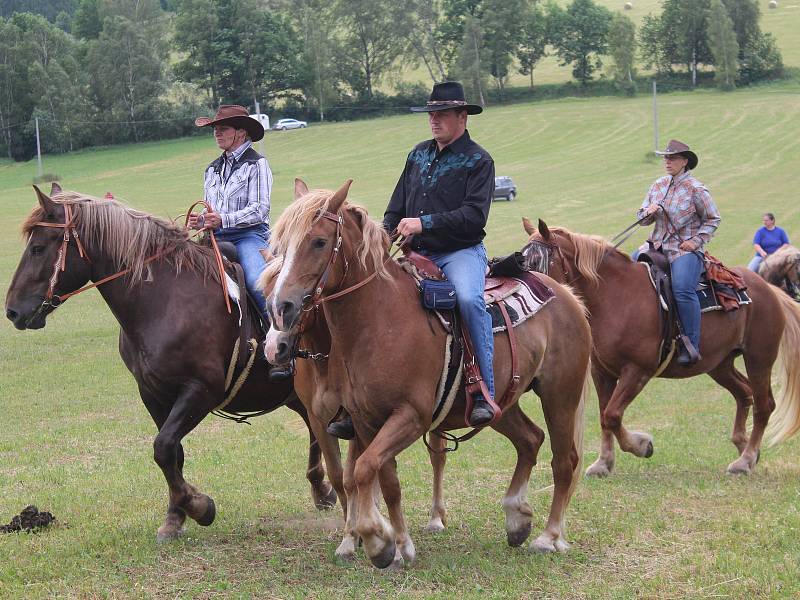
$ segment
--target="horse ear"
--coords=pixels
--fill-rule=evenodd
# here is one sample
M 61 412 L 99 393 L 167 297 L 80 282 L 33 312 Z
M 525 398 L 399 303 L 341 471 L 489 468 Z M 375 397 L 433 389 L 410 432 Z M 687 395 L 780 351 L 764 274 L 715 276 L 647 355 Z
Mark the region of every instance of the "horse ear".
M 44 211 L 49 214 L 54 213 L 56 209 L 56 204 L 45 194 L 36 186 L 36 185 L 32 185 L 36 193 L 39 203 Z
M 353 181 L 352 179 L 348 179 L 334 194 L 329 205 L 329 212 L 337 213 L 346 199 L 350 187 Z
M 295 178 L 294 185 L 294 190 L 295 200 L 296 200 L 305 195 L 308 194 L 309 190 L 308 186 L 303 180 L 299 178 Z
M 50 192 L 50 196 L 52 196 L 62 192 L 63 191 L 60 185 L 56 182 L 52 182 L 51 190 Z
M 537 231 L 534 225 L 530 221 L 527 217 L 522 217 L 522 221 L 524 229 L 529 236 L 535 234 Z
M 544 240 L 549 240 L 552 236 L 545 222 L 541 218 L 538 221 L 538 228 L 539 232 Z

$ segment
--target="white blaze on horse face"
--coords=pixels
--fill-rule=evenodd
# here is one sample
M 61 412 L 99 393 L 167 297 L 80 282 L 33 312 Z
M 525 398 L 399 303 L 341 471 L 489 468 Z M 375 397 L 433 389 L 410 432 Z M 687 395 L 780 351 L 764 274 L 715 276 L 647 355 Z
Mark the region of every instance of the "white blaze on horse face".
M 276 323 L 276 328 L 283 330 L 285 326 L 283 315 L 278 312 L 278 300 L 282 295 L 282 290 L 288 279 L 290 271 L 292 270 L 296 247 L 292 247 L 287 250 L 275 287 L 272 293 L 272 300 L 273 304 L 272 309 L 273 317 Z
M 277 351 L 277 345 L 279 333 L 274 327 L 270 327 L 265 339 L 264 350 L 265 357 L 268 363 L 272 364 L 276 364 L 275 360 Z

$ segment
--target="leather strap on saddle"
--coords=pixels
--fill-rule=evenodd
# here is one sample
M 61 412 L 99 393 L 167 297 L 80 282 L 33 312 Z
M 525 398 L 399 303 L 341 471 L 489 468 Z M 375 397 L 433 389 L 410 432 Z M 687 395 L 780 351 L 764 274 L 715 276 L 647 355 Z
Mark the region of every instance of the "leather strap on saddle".
M 441 269 L 431 260 L 423 255 L 416 252 L 407 244 L 401 244 L 401 249 L 405 258 L 413 264 L 421 277 L 434 280 L 444 280 L 445 276 Z

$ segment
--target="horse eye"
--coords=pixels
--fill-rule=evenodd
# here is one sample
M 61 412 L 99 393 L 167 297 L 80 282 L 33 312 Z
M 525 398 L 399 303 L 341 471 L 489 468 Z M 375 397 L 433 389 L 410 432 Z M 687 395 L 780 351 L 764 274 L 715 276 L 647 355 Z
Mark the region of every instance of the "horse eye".
M 327 244 L 327 240 L 323 238 L 317 238 L 313 240 L 312 245 L 314 249 L 320 249 L 324 248 Z
M 44 252 L 45 248 L 45 247 L 40 245 L 36 245 L 31 248 L 31 254 L 34 255 L 40 255 Z

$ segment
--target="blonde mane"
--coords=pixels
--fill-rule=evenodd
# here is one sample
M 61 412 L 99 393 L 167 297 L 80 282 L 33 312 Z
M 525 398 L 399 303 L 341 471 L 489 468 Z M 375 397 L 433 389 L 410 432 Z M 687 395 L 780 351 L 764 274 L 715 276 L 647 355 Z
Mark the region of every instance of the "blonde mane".
M 759 272 L 764 279 L 768 279 L 772 276 L 778 276 L 783 275 L 782 271 L 790 269 L 793 265 L 797 268 L 800 268 L 800 249 L 790 245 L 779 249 L 765 258 Z
M 213 256 L 210 250 L 190 241 L 184 228 L 169 221 L 131 208 L 116 200 L 100 199 L 73 191 L 62 191 L 50 198 L 54 203 L 71 206 L 78 233 L 87 248 L 93 248 L 109 257 L 117 268 L 128 268 L 132 271 L 128 276 L 129 284 L 133 285 L 141 281 L 146 271 L 147 259 L 160 253 L 164 254 L 163 258 L 174 266 L 179 273 L 184 267 L 201 273 L 204 277 L 209 276 L 218 280 L 218 275 L 213 267 Z M 43 208 L 37 205 L 22 225 L 22 232 L 26 237 L 30 235 L 36 222 L 44 220 L 46 216 Z
M 262 277 L 261 282 L 268 282 L 275 277 L 282 267 L 283 258 L 291 248 L 297 247 L 305 238 L 308 233 L 329 209 L 330 201 L 335 193 L 330 190 L 316 189 L 310 191 L 290 204 L 274 224 L 271 235 L 271 250 L 277 256 L 268 266 Z M 384 263 L 384 258 L 389 245 L 389 239 L 382 227 L 370 218 L 365 208 L 345 201 L 341 209 L 353 217 L 359 223 L 362 236 L 355 253 L 362 268 L 369 271 L 377 271 L 379 277 L 388 278 L 389 274 Z
M 567 237 L 575 247 L 575 262 L 578 272 L 593 285 L 599 285 L 600 277 L 598 270 L 601 263 L 609 252 L 628 258 L 624 253 L 616 249 L 602 236 L 584 234 L 573 232 L 565 228 L 551 227 L 550 231 Z

